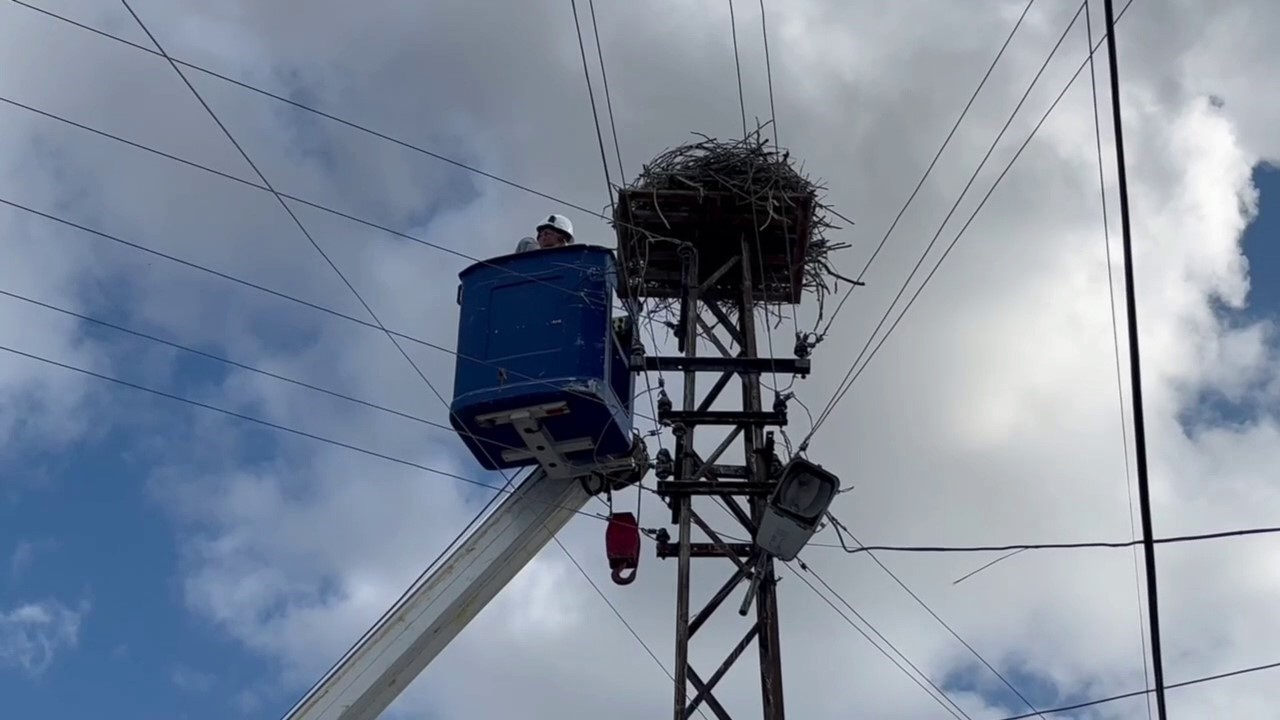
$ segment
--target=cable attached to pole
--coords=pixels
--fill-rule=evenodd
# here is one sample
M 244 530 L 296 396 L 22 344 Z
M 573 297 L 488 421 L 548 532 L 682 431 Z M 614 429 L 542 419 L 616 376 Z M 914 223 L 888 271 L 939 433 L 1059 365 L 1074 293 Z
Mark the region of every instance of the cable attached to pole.
M 1167 714 L 1157 596 L 1158 590 L 1150 495 L 1140 363 L 1139 340 L 1136 308 L 1130 214 L 1124 147 L 1118 71 L 1113 0 L 1104 0 L 1107 36 L 1106 41 L 1109 65 L 1119 197 L 1122 231 L 1128 340 L 1130 356 L 1131 392 L 1133 407 L 1134 447 L 1145 560 L 1152 666 L 1158 719 L 1167 720 Z

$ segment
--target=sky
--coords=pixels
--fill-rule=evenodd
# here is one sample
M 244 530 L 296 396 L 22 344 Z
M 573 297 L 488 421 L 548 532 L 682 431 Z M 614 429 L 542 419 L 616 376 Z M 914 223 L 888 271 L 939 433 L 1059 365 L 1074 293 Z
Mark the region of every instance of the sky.
M 591 214 L 609 200 L 570 2 L 130 1 L 167 53 L 243 84 L 182 70 L 253 164 L 252 168 L 174 70 L 153 47 L 124 4 L 34 0 L 29 5 L 0 2 L 0 635 L 0 693 L 14 717 L 279 718 L 489 499 L 482 488 L 165 397 L 175 396 L 493 485 L 454 435 L 419 420 L 446 423 L 457 331 L 456 275 L 476 259 L 506 253 L 550 211 L 570 215 L 580 241 L 612 247 L 612 229 Z M 1120 224 L 1106 57 L 1097 66 L 1108 232 L 1105 236 L 1089 71 L 1070 86 L 893 334 L 813 438 L 808 457 L 839 473 L 846 488 L 832 512 L 865 544 L 991 544 L 1132 539 L 1130 404 L 1122 312 L 1113 313 L 1108 271 L 1121 304 Z M 1280 106 L 1266 89 L 1279 68 L 1274 3 L 1134 0 L 1117 27 L 1154 527 L 1159 536 L 1271 525 L 1280 510 L 1277 346 L 1280 206 Z M 1030 711 L 990 670 L 988 662 L 1038 708 L 1139 690 L 1146 682 L 1135 554 L 1126 549 L 1025 552 L 956 584 L 989 556 L 845 554 L 827 528 L 779 580 L 787 708 L 793 717 L 952 717 L 856 628 L 891 644 L 971 718 L 1001 718 Z M 1026 5 L 1025 0 L 858 2 L 765 2 L 778 140 L 828 187 L 827 200 L 854 222 L 831 236 L 853 246 L 834 258 L 844 274 L 857 274 L 874 252 Z M 670 712 L 675 570 L 646 547 L 634 585 L 610 585 L 600 521 L 578 516 L 471 624 L 394 705 L 388 717 L 651 717 Z M 814 356 L 814 375 L 796 383 L 797 397 L 816 413 L 824 406 L 933 236 L 932 266 L 1087 55 L 1085 17 L 1072 2 L 1036 0 L 952 140 Z M 626 180 L 651 157 L 694 136 L 739 137 L 742 124 L 728 2 L 594 4 Z M 1280 660 L 1275 541 L 1265 536 L 1159 547 L 1157 553 L 1165 676 L 1171 683 Z M 1274 704 L 1274 677 L 1261 673 L 1169 691 L 1170 718 L 1263 717 Z M 747 116 L 771 117 L 759 3 L 734 3 Z M 696 668 L 713 667 L 743 632 L 732 612 L 701 631 L 691 652 Z M 735 717 L 759 713 L 757 681 L 745 662 L 726 677 L 717 695 Z M 1065 39 L 946 226 L 938 228 L 1068 23 Z M 607 145 L 612 144 L 587 3 L 577 3 Z M 429 387 L 369 319 L 350 282 L 385 326 L 436 346 L 406 344 Z M 399 416 L 163 344 L 174 343 L 400 412 Z M 1122 720 L 1148 717 L 1140 697 L 1062 716 Z M 723 581 L 714 563 L 695 565 L 695 604 Z M 586 573 L 666 668 L 646 652 L 582 573 Z M 271 99 L 253 87 L 320 109 L 344 123 Z M 1102 3 L 1089 5 L 1094 43 L 1103 36 Z M 253 170 L 283 194 L 307 237 Z M 650 495 L 641 524 L 666 522 Z M 808 432 L 808 419 L 793 409 L 793 440 Z M 797 310 L 803 327 L 817 317 L 812 300 Z M 787 353 L 792 327 L 771 337 Z

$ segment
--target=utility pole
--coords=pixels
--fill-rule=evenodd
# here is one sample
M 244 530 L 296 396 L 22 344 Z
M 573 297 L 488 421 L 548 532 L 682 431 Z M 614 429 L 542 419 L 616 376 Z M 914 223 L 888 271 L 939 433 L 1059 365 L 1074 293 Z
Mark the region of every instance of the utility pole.
M 757 349 L 756 310 L 760 303 L 797 303 L 801 293 L 800 259 L 812 198 L 801 194 L 787 200 L 794 205 L 761 229 L 747 206 L 731 193 L 624 189 L 620 191 L 616 221 L 622 278 L 619 292 L 678 301 L 679 313 L 675 324 L 679 356 L 646 358 L 638 346 L 631 359 L 634 371 L 677 371 L 683 379 L 682 404 L 678 410 L 662 390 L 657 420 L 673 429 L 676 452 L 659 451 L 655 460 L 656 490 L 672 510 L 675 539 L 664 529 L 658 531 L 658 557 L 677 559 L 674 719 L 683 720 L 704 707 L 721 720 L 731 717 L 714 692 L 718 683 L 754 642 L 757 646 L 763 717 L 768 720 L 785 718 L 774 558 L 752 543 L 725 542 L 700 513 L 717 500 L 752 538 L 783 473 L 769 428 L 787 425 L 785 399 L 776 398 L 770 411 L 763 408 L 760 373 L 807 376 L 811 365 L 807 357 L 761 358 Z M 710 675 L 704 675 L 689 664 L 689 646 L 713 614 L 745 583 L 747 589 L 737 610 L 746 621 L 739 641 Z M 695 559 L 724 558 L 732 572 L 717 592 L 691 617 L 690 582 Z M 728 435 L 706 456 L 696 450 L 694 439 L 703 426 L 728 429 Z M 736 374 L 741 380 L 741 409 L 712 410 Z M 698 376 L 708 373 L 719 376 L 699 398 Z M 735 444 L 741 446 L 741 464 L 726 464 L 723 460 Z M 719 355 L 698 355 L 700 337 L 716 349 Z M 694 541 L 695 528 L 706 539 Z

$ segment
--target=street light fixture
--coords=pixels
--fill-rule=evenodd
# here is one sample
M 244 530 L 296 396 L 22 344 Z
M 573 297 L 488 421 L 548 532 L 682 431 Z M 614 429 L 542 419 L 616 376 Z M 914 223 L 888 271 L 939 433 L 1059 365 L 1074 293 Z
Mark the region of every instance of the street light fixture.
M 766 552 L 784 561 L 794 559 L 816 531 L 819 524 L 839 490 L 840 483 L 838 478 L 818 465 L 802 458 L 793 458 L 783 470 L 781 478 L 765 509 L 755 537 L 755 543 Z

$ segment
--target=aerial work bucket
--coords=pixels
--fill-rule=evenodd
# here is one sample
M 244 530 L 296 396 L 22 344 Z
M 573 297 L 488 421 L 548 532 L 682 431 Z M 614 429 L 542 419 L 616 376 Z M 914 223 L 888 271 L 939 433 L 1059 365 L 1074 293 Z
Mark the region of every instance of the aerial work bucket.
M 489 471 L 540 464 L 554 475 L 566 460 L 575 466 L 591 467 L 632 452 L 632 375 L 628 365 L 629 349 L 621 346 L 615 334 L 611 309 L 617 280 L 613 252 L 600 246 L 575 245 L 503 256 L 474 264 L 460 273 L 459 303 L 460 312 L 451 423 L 478 462 Z

